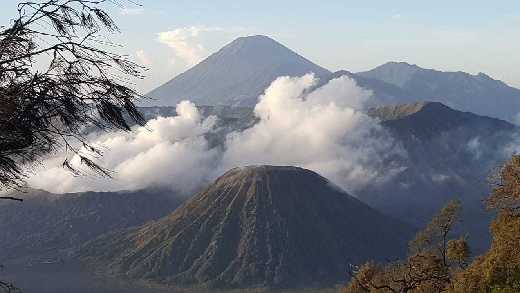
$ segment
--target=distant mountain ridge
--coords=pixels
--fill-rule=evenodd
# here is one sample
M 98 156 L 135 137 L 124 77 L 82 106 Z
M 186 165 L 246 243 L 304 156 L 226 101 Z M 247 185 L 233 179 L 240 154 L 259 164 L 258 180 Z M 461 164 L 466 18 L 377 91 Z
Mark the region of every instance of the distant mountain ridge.
M 300 76 L 313 72 L 321 79 L 320 86 L 334 78 L 345 75 L 351 77 L 362 87 L 373 91 L 377 103 L 372 105 L 407 103 L 418 101 L 437 101 L 460 111 L 468 111 L 478 114 L 498 118 L 512 122 L 517 118 L 520 112 L 520 90 L 494 79 L 483 73 L 473 75 L 462 72 L 445 72 L 423 68 L 403 62 L 389 62 L 366 72 L 354 73 L 342 70 L 333 73 L 301 56 L 267 36 L 256 35 L 238 38 L 190 69 L 150 92 L 148 96 L 153 99 L 143 102 L 142 106 L 174 106 L 182 100 L 190 100 L 198 105 L 215 106 L 229 106 L 252 107 L 256 104 L 259 97 L 274 79 L 281 76 Z
M 26 193 L 13 194 L 17 197 L 24 198 L 24 202 L 0 202 L 0 245 L 2 249 L 0 253 L 0 263 L 5 264 L 9 262 L 29 264 L 41 261 L 60 261 L 67 257 L 70 252 L 78 246 L 104 233 L 134 226 L 162 217 L 172 211 L 182 203 L 183 199 L 165 190 L 148 189 L 134 192 L 87 192 L 71 194 L 54 194 L 43 191 L 33 190 Z
M 258 35 L 238 38 L 190 69 L 161 86 L 155 89 L 148 94 L 153 100 L 147 102 L 146 106 L 154 105 L 163 106 L 173 106 L 182 100 L 190 100 L 199 105 L 210 105 L 253 106 L 257 103 L 257 99 L 269 85 L 272 81 L 281 76 L 300 76 L 311 72 L 320 77 L 331 73 L 329 71 L 315 64 L 268 37 Z
M 371 108 L 367 111 L 369 116 L 377 118 L 381 121 L 385 121 L 402 119 L 406 117 L 417 113 L 424 109 L 424 108 L 430 104 L 430 102 L 416 102 L 414 103 L 408 103 Z
M 438 134 L 442 132 L 451 130 L 461 126 L 472 127 L 476 129 L 483 127 L 490 129 L 513 130 L 515 126 L 505 121 L 498 119 L 479 115 L 469 112 L 464 112 L 455 110 L 439 102 L 417 102 L 415 103 L 410 103 L 386 106 L 369 109 L 368 114 L 381 120 L 386 125 L 403 130 L 407 128 L 414 131 L 414 135 L 418 137 L 426 137 L 431 134 Z
M 398 87 L 408 96 L 412 97 L 417 101 L 431 101 L 440 102 L 454 109 L 472 112 L 476 114 L 498 118 L 512 122 L 520 112 L 520 89 L 509 86 L 502 81 L 496 80 L 483 73 L 473 75 L 463 72 L 446 72 L 423 68 L 403 62 L 389 62 L 369 71 L 356 73 L 357 76 L 378 80 Z M 406 97 L 401 102 L 410 102 Z
M 379 210 L 418 226 L 424 225 L 439 208 L 451 199 L 461 200 L 463 204 L 463 213 L 461 231 L 469 233 L 472 247 L 475 251 L 481 251 L 488 246 L 488 223 L 490 215 L 485 211 L 482 201 L 490 190 L 487 178 L 513 154 L 508 149 L 509 145 L 515 143 L 515 137 L 520 137 L 520 128 L 503 120 L 456 110 L 437 102 L 419 102 L 388 106 L 384 106 L 370 109 L 368 114 L 381 121 L 381 125 L 390 132 L 405 149 L 407 156 L 400 164 L 407 168 L 391 180 L 379 186 L 370 186 L 358 194 L 360 199 Z
M 334 284 L 346 279 L 345 271 L 349 264 L 356 264 L 369 259 L 384 259 L 405 253 L 407 242 L 413 235 L 413 228 L 380 213 L 331 185 L 328 180 L 311 171 L 295 167 L 273 166 L 251 166 L 230 170 L 170 215 L 140 227 L 105 235 L 85 245 L 78 255 L 96 267 L 104 267 L 116 275 L 177 285 L 244 288 L 253 287 L 288 287 L 311 286 L 317 284 Z

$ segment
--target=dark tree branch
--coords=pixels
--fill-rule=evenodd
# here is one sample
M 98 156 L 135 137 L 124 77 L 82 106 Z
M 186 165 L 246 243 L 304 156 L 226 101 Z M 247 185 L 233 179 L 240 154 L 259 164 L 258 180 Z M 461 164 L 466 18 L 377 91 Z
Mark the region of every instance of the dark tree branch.
M 14 197 L 7 196 L 5 197 L 0 197 L 0 200 L 7 200 L 18 201 L 23 202 L 23 199 Z
M 42 156 L 65 147 L 70 156 L 77 156 L 82 165 L 104 176 L 110 176 L 111 172 L 105 169 L 90 157 L 83 154 L 81 150 L 100 155 L 99 151 L 85 140 L 85 128 L 130 130 L 130 120 L 142 125 L 145 121 L 133 103 L 144 96 L 132 88 L 131 79 L 142 79 L 144 68 L 124 56 L 109 50 L 115 45 L 98 37 L 105 32 L 119 32 L 118 26 L 101 7 L 104 3 L 121 4 L 113 0 L 47 0 L 43 1 L 24 1 L 18 5 L 18 15 L 9 25 L 0 29 L 0 185 L 11 187 L 21 186 L 24 182 L 26 166 L 38 161 Z M 79 166 L 71 164 L 68 157 L 62 164 L 76 174 L 80 174 Z

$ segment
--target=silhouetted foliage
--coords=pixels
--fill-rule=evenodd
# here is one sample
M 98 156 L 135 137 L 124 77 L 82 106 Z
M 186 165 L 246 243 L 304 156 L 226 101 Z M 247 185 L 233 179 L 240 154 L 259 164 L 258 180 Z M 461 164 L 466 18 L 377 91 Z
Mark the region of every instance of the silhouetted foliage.
M 464 266 L 469 256 L 469 249 L 463 237 L 455 240 L 449 238 L 457 221 L 460 210 L 460 204 L 456 200 L 447 204 L 431 221 L 424 230 L 419 232 L 410 243 L 409 250 L 409 255 L 406 260 L 398 261 L 387 264 L 378 264 L 371 262 L 366 263 L 359 267 L 352 270 L 350 283 L 344 288 L 344 292 L 440 292 L 445 291 L 449 288 L 452 276 L 459 268 Z
M 24 183 L 24 165 L 36 162 L 44 155 L 63 147 L 70 154 L 78 155 L 82 164 L 100 174 L 110 176 L 109 172 L 84 153 L 102 154 L 85 140 L 85 130 L 92 127 L 103 129 L 111 128 L 129 130 L 129 118 L 140 124 L 144 122 L 134 103 L 141 95 L 132 88 L 132 78 L 142 78 L 143 68 L 114 51 L 115 45 L 101 37 L 103 33 L 117 32 L 118 28 L 111 17 L 100 7 L 108 0 L 49 0 L 45 1 L 28 1 L 18 4 L 18 14 L 9 25 L 0 27 L 0 185 L 7 187 L 17 187 Z M 76 173 L 80 172 L 65 159 L 63 166 Z M 81 152 L 82 147 L 89 152 Z

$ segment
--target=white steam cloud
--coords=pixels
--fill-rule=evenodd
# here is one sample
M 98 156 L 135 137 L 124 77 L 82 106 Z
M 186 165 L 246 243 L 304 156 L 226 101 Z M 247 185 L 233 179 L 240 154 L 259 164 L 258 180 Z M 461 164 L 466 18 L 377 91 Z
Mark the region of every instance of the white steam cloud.
M 261 120 L 255 126 L 240 133 L 232 133 L 227 140 L 227 149 L 224 155 L 222 164 L 225 169 L 235 166 L 258 164 L 291 165 L 302 167 L 316 171 L 352 193 L 370 182 L 387 179 L 401 170 L 384 164 L 385 159 L 394 154 L 400 149 L 394 147 L 393 140 L 387 137 L 376 121 L 359 111 L 371 96 L 371 93 L 358 87 L 351 78 L 341 77 L 310 93 L 305 95 L 318 81 L 311 74 L 298 78 L 282 77 L 273 82 L 261 98 L 255 109 L 255 114 Z
M 395 156 L 405 156 L 404 152 L 380 126 L 377 122 L 361 111 L 371 97 L 371 93 L 358 87 L 351 78 L 341 77 L 331 81 L 317 90 L 311 91 L 318 81 L 312 74 L 301 77 L 282 77 L 273 82 L 254 109 L 259 122 L 242 132 L 234 132 L 228 135 L 223 147 L 210 148 L 205 135 L 215 130 L 216 117 L 203 118 L 191 102 L 181 102 L 177 107 L 178 116 L 151 120 L 145 127 L 138 127 L 131 133 L 114 133 L 100 136 L 95 143 L 107 148 L 102 161 L 103 165 L 115 171 L 115 178 L 111 180 L 103 178 L 75 177 L 59 166 L 42 170 L 30 179 L 30 186 L 56 192 L 71 192 L 91 190 L 135 190 L 153 186 L 169 187 L 173 190 L 186 193 L 192 192 L 230 168 L 237 166 L 266 164 L 298 166 L 316 171 L 348 191 L 353 193 L 367 184 L 375 184 L 387 180 L 401 171 L 401 167 L 390 164 Z M 54 163 L 50 160 L 46 165 Z M 73 163 L 78 163 L 78 157 Z
M 474 159 L 480 159 L 483 153 L 480 140 L 480 137 L 476 137 L 472 139 L 467 143 L 467 150 L 473 155 Z
M 103 155 L 102 165 L 114 171 L 114 178 L 110 179 L 91 176 L 74 176 L 59 165 L 63 158 L 53 159 L 43 164 L 52 168 L 45 168 L 29 179 L 29 184 L 33 187 L 59 193 L 67 192 L 94 191 L 135 190 L 151 186 L 162 186 L 184 193 L 192 192 L 205 182 L 217 159 L 217 151 L 208 148 L 208 143 L 203 135 L 212 129 L 215 122 L 215 117 L 210 117 L 204 120 L 194 105 L 186 101 L 178 104 L 177 109 L 178 116 L 166 118 L 160 117 L 148 122 L 145 127 L 139 127 L 130 133 L 114 133 L 102 136 L 93 144 L 108 149 Z M 70 162 L 80 168 L 79 159 L 76 155 Z

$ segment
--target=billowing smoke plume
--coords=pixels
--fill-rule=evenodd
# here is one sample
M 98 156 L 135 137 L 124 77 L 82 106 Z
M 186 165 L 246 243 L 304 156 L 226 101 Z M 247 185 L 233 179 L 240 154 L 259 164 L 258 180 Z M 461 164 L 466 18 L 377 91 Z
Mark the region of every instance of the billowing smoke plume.
M 235 166 L 258 164 L 289 165 L 299 166 L 316 171 L 347 190 L 352 192 L 369 183 L 387 179 L 400 170 L 400 168 L 385 164 L 385 160 L 398 153 L 393 141 L 380 127 L 377 122 L 360 111 L 371 96 L 370 92 L 365 91 L 357 86 L 354 81 L 346 77 L 341 77 L 310 93 L 306 94 L 318 81 L 311 75 L 295 78 L 283 77 L 276 80 L 266 91 L 255 108 L 255 114 L 260 120 L 256 125 L 242 132 L 231 134 L 227 140 L 227 148 L 223 158 L 222 166 L 226 169 Z
M 223 146 L 210 148 L 205 135 L 215 130 L 215 117 L 203 119 L 194 105 L 188 102 L 181 102 L 177 108 L 178 116 L 151 120 L 145 127 L 140 127 L 131 133 L 118 133 L 105 135 L 98 138 L 96 144 L 101 145 L 107 149 L 102 160 L 103 165 L 115 171 L 114 180 L 88 177 L 74 177 L 59 166 L 41 171 L 29 181 L 32 186 L 56 192 L 66 192 L 90 190 L 118 190 L 139 189 L 151 186 L 160 186 L 183 192 L 192 192 L 228 169 L 236 166 L 266 164 L 299 166 L 316 171 L 350 192 L 354 192 L 368 183 L 375 184 L 390 178 L 403 169 L 391 164 L 392 158 L 405 155 L 403 151 L 376 121 L 364 114 L 361 110 L 371 97 L 371 93 L 358 87 L 353 80 L 343 77 L 333 80 L 316 90 L 312 91 L 318 80 L 311 74 L 300 77 L 282 77 L 273 82 L 260 98 L 254 112 L 259 121 L 255 125 L 243 131 L 228 134 Z
M 218 154 L 216 150 L 208 148 L 208 144 L 203 135 L 213 128 L 215 121 L 215 116 L 203 120 L 195 105 L 187 101 L 179 103 L 176 109 L 178 116 L 165 118 L 161 117 L 148 122 L 145 127 L 139 127 L 129 133 L 113 133 L 100 136 L 94 144 L 106 149 L 102 161 L 103 166 L 114 171 L 114 178 L 110 179 L 91 176 L 74 176 L 69 172 L 63 169 L 60 164 L 64 158 L 51 159 L 43 164 L 50 168 L 45 168 L 30 179 L 29 183 L 32 187 L 44 189 L 53 192 L 72 192 L 92 190 L 98 191 L 135 190 L 151 186 L 167 187 L 180 192 L 187 193 L 192 192 L 206 181 L 217 160 Z M 76 167 L 81 167 L 77 156 L 70 161 Z

